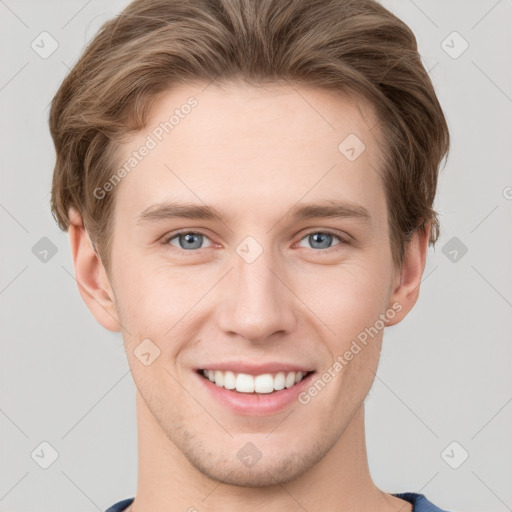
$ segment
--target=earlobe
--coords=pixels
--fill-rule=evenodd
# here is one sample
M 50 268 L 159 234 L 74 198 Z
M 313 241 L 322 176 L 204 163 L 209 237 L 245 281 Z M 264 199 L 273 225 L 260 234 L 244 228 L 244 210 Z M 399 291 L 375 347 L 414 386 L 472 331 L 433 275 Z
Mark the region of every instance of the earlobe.
M 110 282 L 102 262 L 94 249 L 88 234 L 84 227 L 80 214 L 73 207 L 70 211 L 70 223 L 68 232 L 70 237 L 71 248 L 75 272 L 75 276 L 80 294 L 89 309 L 98 322 L 108 330 L 117 332 L 121 330 L 115 299 Z
M 419 294 L 421 281 L 426 261 L 426 257 L 430 232 L 430 227 L 428 224 L 425 229 L 415 231 L 405 248 L 404 258 L 398 281 L 390 298 L 388 307 L 392 307 L 393 304 L 401 304 L 400 312 L 387 322 L 388 326 L 394 325 L 400 322 L 414 306 L 418 298 Z

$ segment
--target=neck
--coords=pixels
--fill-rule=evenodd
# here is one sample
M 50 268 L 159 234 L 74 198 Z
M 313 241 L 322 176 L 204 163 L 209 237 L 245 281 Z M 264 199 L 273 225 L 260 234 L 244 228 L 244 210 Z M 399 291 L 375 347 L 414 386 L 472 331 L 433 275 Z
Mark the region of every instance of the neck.
M 166 512 L 207 510 L 211 512 L 260 511 L 263 507 L 266 512 L 290 512 L 298 510 L 321 510 L 325 512 L 346 512 L 355 510 L 392 511 L 411 512 L 411 505 L 379 490 L 372 481 L 368 468 L 364 422 L 364 405 L 359 408 L 343 433 L 327 454 L 297 478 L 282 485 L 259 487 L 243 487 L 227 484 L 210 478 L 196 469 L 178 448 L 165 434 L 137 391 L 138 455 L 139 459 L 137 495 L 129 512 Z

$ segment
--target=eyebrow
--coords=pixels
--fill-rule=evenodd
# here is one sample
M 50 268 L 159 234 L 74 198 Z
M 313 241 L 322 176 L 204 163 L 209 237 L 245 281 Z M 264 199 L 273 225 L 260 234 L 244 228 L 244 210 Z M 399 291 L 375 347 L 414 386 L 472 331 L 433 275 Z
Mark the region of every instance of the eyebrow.
M 371 219 L 371 215 L 367 209 L 361 205 L 350 202 L 335 200 L 324 201 L 320 204 L 306 203 L 298 203 L 292 207 L 284 217 L 299 220 L 304 220 L 320 218 L 350 218 L 357 219 L 365 223 L 370 223 Z M 197 220 L 212 220 L 223 221 L 223 213 L 211 206 L 190 203 L 162 202 L 151 206 L 147 208 L 138 215 L 136 223 L 153 222 L 178 218 Z

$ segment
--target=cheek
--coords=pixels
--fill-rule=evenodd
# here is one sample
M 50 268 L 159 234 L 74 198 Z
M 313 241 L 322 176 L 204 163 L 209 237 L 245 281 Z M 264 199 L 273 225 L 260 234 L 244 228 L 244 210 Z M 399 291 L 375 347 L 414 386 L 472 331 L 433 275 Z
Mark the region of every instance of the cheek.
M 187 279 L 188 274 L 178 270 L 167 268 L 163 271 L 152 269 L 147 261 L 124 261 L 122 266 L 118 266 L 116 284 L 116 298 L 121 321 L 128 332 L 126 335 L 133 338 L 146 337 L 162 338 L 167 331 L 172 328 L 175 322 L 186 313 L 186 309 L 194 305 L 192 300 L 197 294 L 197 287 L 191 287 Z
M 334 274 L 327 292 L 322 298 L 325 318 L 321 317 L 332 331 L 325 339 L 330 356 L 328 367 L 324 369 L 332 378 L 335 383 L 332 387 L 332 399 L 339 407 L 341 421 L 344 417 L 343 411 L 353 411 L 367 394 L 374 380 L 378 364 L 385 324 L 381 317 L 386 312 L 388 293 L 386 275 L 365 265 L 360 267 L 353 266 L 350 270 L 344 269 Z
M 297 284 L 297 294 L 318 317 L 324 323 L 330 328 L 326 332 L 330 339 L 334 339 L 341 349 L 367 327 L 372 326 L 386 308 L 389 295 L 389 283 L 384 269 L 379 265 L 369 265 L 368 261 L 360 262 L 354 262 L 349 263 L 316 271 L 306 276 L 302 275 Z
M 123 335 L 125 348 L 134 381 L 146 399 L 151 397 L 155 389 L 168 389 L 170 393 L 177 393 L 177 404 L 180 387 L 175 385 L 175 379 L 180 379 L 174 364 L 189 338 L 186 331 L 193 315 L 187 315 L 191 301 L 184 297 L 188 293 L 184 279 L 168 269 L 167 275 L 149 270 L 147 265 L 141 264 L 127 265 L 118 272 L 118 284 L 116 294 L 120 319 L 125 329 Z M 175 407 L 173 402 L 166 407 Z
M 128 332 L 126 336 L 135 342 L 147 338 L 177 340 L 177 334 L 201 311 L 213 311 L 215 297 L 223 297 L 229 290 L 223 290 L 229 280 L 218 282 L 226 270 L 215 265 L 194 265 L 174 266 L 148 256 L 136 255 L 126 256 L 130 252 L 116 250 L 113 254 L 124 255 L 115 262 L 115 289 L 120 319 Z M 283 295 L 283 301 L 288 297 L 289 302 L 283 307 L 295 308 L 294 312 L 320 328 L 322 323 L 329 327 L 323 333 L 342 348 L 367 327 L 373 324 L 386 307 L 389 289 L 387 264 L 375 250 L 364 253 L 357 253 L 336 265 L 314 265 L 310 263 L 291 266 L 285 273 L 283 280 L 288 283 L 293 293 Z M 207 294 L 215 286 L 215 293 Z
M 390 290 L 388 270 L 385 263 L 380 263 L 376 257 L 373 262 L 344 275 L 343 283 L 344 289 L 337 303 L 339 317 L 334 329 L 338 335 L 331 348 L 333 360 L 341 364 L 337 368 L 343 384 L 339 389 L 339 401 L 348 400 L 348 397 L 363 399 L 369 390 L 374 380 L 382 344 L 383 335 L 386 324 L 382 317 L 386 315 Z

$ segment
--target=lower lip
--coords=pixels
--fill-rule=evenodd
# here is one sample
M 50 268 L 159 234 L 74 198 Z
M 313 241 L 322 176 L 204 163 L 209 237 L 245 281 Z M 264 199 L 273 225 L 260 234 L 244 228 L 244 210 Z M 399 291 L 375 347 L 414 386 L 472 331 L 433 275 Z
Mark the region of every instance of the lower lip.
M 196 371 L 195 373 L 201 384 L 216 400 L 237 414 L 255 416 L 262 416 L 274 414 L 284 409 L 293 403 L 301 392 L 310 385 L 312 378 L 316 372 L 310 373 L 298 383 L 293 385 L 292 387 L 266 394 L 241 393 L 234 390 L 229 390 L 223 387 L 218 386 L 213 382 Z

